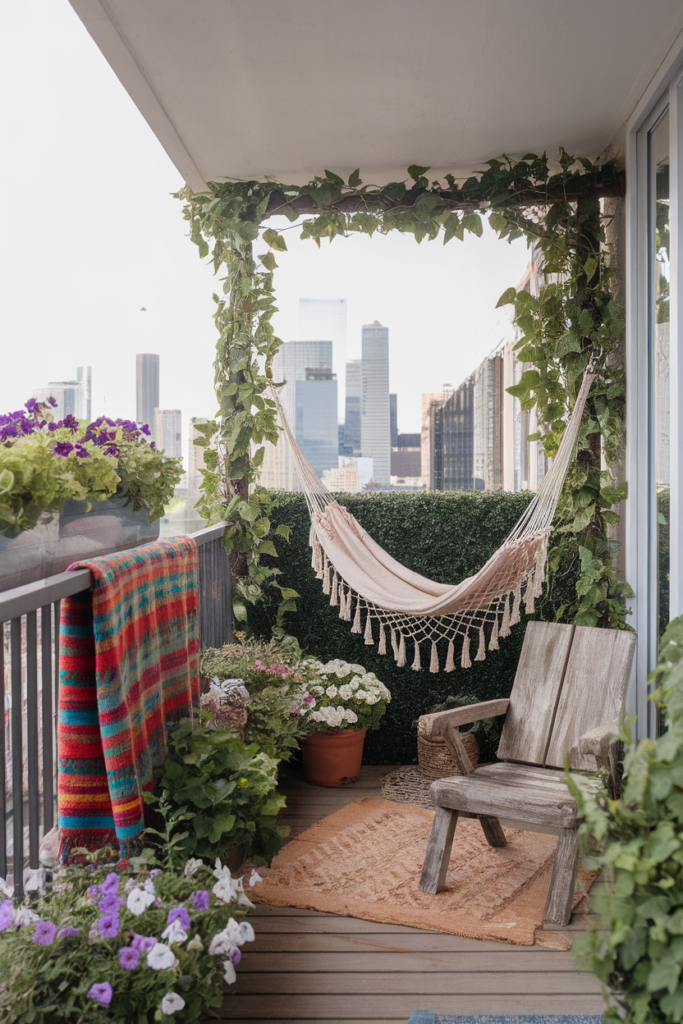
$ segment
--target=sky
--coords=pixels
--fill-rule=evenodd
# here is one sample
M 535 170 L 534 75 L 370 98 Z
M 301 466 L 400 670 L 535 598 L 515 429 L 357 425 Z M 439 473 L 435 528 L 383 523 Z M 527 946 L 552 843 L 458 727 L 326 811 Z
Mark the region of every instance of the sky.
M 160 354 L 162 407 L 182 409 L 185 452 L 189 417 L 216 414 L 213 386 L 213 273 L 188 238 L 181 203 L 171 195 L 183 185 L 182 178 L 66 0 L 29 0 L 4 6 L 0 52 L 0 85 L 4 99 L 1 117 L 6 154 L 0 169 L 4 200 L 0 265 L 0 412 L 16 408 L 49 380 L 72 379 L 79 364 L 93 366 L 93 415 L 135 417 L 135 353 L 154 352 Z M 275 331 L 284 341 L 298 338 L 298 298 L 348 298 L 347 359 L 360 357 L 361 326 L 376 319 L 390 329 L 390 390 L 398 393 L 398 426 L 404 432 L 419 431 L 421 391 L 440 391 L 445 382 L 457 386 L 509 330 L 506 312 L 494 308 L 499 295 L 522 277 L 529 257 L 525 242 L 501 243 L 487 227 L 482 239 L 423 242 L 399 235 L 340 238 L 320 246 L 299 239 L 297 230 L 286 230 L 287 253 L 277 253 Z

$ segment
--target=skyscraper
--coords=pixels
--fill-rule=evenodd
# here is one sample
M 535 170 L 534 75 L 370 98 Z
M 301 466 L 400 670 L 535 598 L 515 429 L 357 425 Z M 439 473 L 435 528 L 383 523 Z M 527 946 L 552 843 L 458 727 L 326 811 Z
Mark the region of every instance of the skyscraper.
M 181 432 L 181 410 L 170 410 L 155 408 L 154 413 L 154 435 L 158 448 L 163 449 L 169 458 L 178 458 L 182 457 Z
M 275 382 L 287 381 L 280 393 L 280 401 L 290 426 L 294 431 L 296 410 L 296 382 L 306 380 L 306 369 L 325 368 L 333 370 L 333 348 L 332 341 L 292 341 L 284 343 L 278 350 L 273 360 L 273 378 Z
M 296 380 L 295 419 L 295 435 L 299 446 L 317 474 L 321 477 L 324 470 L 338 467 L 337 382 L 330 368 L 307 368 L 305 380 Z
M 159 356 L 155 354 L 136 354 L 136 421 L 141 424 L 147 424 L 152 432 L 154 431 L 154 411 L 159 405 Z
M 300 298 L 299 303 L 299 335 L 302 340 L 330 340 L 333 345 L 333 358 L 332 369 L 336 373 L 338 382 L 339 420 L 343 419 L 345 411 L 345 388 L 344 375 L 346 358 L 347 308 L 346 299 L 318 299 Z
M 391 444 L 392 448 L 398 446 L 397 404 L 397 394 L 391 392 L 389 396 L 390 402 L 390 428 Z
M 83 407 L 82 412 L 83 417 L 88 420 L 92 420 L 92 369 L 89 365 L 84 367 L 77 367 L 77 380 L 81 383 L 82 393 L 82 403 Z
M 46 402 L 50 397 L 54 398 L 57 404 L 50 410 L 55 420 L 60 420 L 68 415 L 72 415 L 79 419 L 84 417 L 83 389 L 80 380 L 48 382 L 46 387 L 35 389 L 31 396 L 41 402 Z
M 391 444 L 389 386 L 389 329 L 375 321 L 362 329 L 361 404 L 361 447 L 363 456 L 372 458 L 374 466 L 374 482 L 380 486 L 390 484 L 390 466 Z
M 352 448 L 352 454 L 357 455 L 361 450 L 361 360 L 350 360 L 346 364 L 345 434 L 345 446 Z

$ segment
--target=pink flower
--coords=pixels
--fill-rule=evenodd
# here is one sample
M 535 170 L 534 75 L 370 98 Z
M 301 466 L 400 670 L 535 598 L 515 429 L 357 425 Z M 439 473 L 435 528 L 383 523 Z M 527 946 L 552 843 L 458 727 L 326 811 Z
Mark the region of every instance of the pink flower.
M 88 998 L 94 999 L 102 1005 L 107 1007 L 111 1002 L 113 994 L 112 986 L 107 982 L 93 984 L 88 992 Z

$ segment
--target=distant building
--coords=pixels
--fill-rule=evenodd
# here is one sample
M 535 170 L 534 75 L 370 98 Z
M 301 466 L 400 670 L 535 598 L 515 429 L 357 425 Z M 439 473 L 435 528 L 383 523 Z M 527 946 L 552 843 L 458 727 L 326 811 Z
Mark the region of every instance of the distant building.
M 342 421 L 345 411 L 345 376 L 347 321 L 347 302 L 345 298 L 325 299 L 299 298 L 299 337 L 305 341 L 322 339 L 331 341 L 333 349 L 333 360 L 331 367 L 336 375 L 338 383 L 338 418 Z M 309 366 L 318 365 L 309 362 Z
M 68 415 L 72 415 L 79 419 L 85 418 L 85 406 L 82 383 L 78 380 L 48 382 L 46 387 L 35 389 L 31 396 L 41 402 L 46 402 L 50 398 L 54 398 L 57 404 L 51 410 L 54 420 L 60 420 Z
M 163 449 L 168 457 L 175 458 L 181 458 L 182 454 L 181 421 L 181 410 L 168 410 L 156 408 L 154 412 L 154 435 L 158 449 Z
M 92 368 L 88 366 L 77 367 L 77 378 L 81 385 L 82 391 L 82 395 L 83 419 L 92 420 Z
M 389 390 L 389 329 L 375 321 L 362 329 L 361 402 L 361 449 L 364 457 L 372 457 L 374 465 L 374 483 L 380 486 L 390 483 L 390 466 L 391 444 Z
M 480 490 L 495 490 L 503 487 L 503 359 L 501 353 L 495 353 L 483 360 L 474 374 L 473 413 L 473 466 L 474 488 Z
M 295 403 L 295 436 L 299 446 L 317 474 L 321 477 L 324 470 L 338 467 L 337 381 L 331 369 L 322 367 L 306 368 L 305 380 L 296 380 Z
M 442 393 L 422 393 L 420 447 L 421 445 L 421 475 L 430 489 L 434 488 L 431 458 L 433 443 L 432 436 L 434 415 L 433 406 L 442 402 Z
M 421 448 L 417 446 L 410 448 L 404 448 L 392 447 L 391 454 L 391 477 L 410 477 L 412 478 L 421 477 Z
M 373 478 L 373 466 L 372 459 L 362 457 L 352 458 L 340 456 L 338 460 L 338 468 L 323 471 L 322 480 L 326 487 L 333 493 L 356 493 L 364 490 Z
M 326 368 L 333 371 L 333 346 L 331 340 L 310 340 L 308 341 L 290 341 L 283 344 L 276 353 L 273 360 L 273 378 L 275 382 L 286 382 L 279 394 L 279 398 L 290 427 L 294 430 L 296 410 L 296 382 L 306 380 L 306 368 Z M 335 408 L 335 423 L 337 413 Z
M 441 431 L 441 442 L 442 450 L 440 459 L 441 477 L 435 487 L 440 490 L 470 490 L 475 486 L 473 476 L 474 397 L 474 380 L 471 376 L 456 389 L 444 387 L 442 406 Z
M 155 354 L 136 354 L 136 423 L 148 425 L 153 434 L 154 430 L 154 410 L 159 407 L 159 356 Z
M 361 393 L 362 387 L 361 360 L 351 360 L 346 363 L 346 386 L 344 440 L 345 448 L 350 448 L 353 456 L 361 453 Z
M 396 448 L 412 448 L 421 446 L 421 433 L 404 433 L 398 432 Z
M 390 424 L 391 446 L 393 448 L 398 446 L 397 394 L 391 392 L 389 396 L 390 402 Z
M 205 448 L 194 445 L 194 440 L 203 436 L 197 429 L 197 425 L 205 424 L 208 420 L 198 417 L 190 418 L 187 469 L 187 489 L 188 493 L 187 504 L 187 511 L 188 519 L 200 519 L 199 512 L 194 508 L 201 495 L 201 485 L 203 481 L 202 470 L 206 468 L 204 458 Z

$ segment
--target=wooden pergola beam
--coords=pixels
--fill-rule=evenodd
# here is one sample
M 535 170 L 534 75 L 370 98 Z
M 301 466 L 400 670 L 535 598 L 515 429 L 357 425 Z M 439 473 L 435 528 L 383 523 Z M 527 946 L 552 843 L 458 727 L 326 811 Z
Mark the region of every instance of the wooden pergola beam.
M 502 211 L 508 208 L 547 206 L 559 201 L 575 201 L 580 198 L 622 198 L 625 194 L 625 174 L 617 171 L 611 181 L 603 181 L 587 189 L 579 176 L 576 180 L 575 187 L 572 178 L 551 189 L 527 189 L 516 192 L 511 191 L 509 196 L 493 205 L 486 201 L 474 198 L 467 200 L 457 198 L 445 188 L 442 195 L 451 210 L 471 212 L 479 210 L 485 212 L 494 209 Z M 295 211 L 297 216 L 317 215 L 334 210 L 344 213 L 386 211 L 395 211 L 412 208 L 422 195 L 436 193 L 414 186 L 408 189 L 400 201 L 393 205 L 378 206 L 370 193 L 365 197 L 354 194 L 343 196 L 337 201 L 322 209 L 309 193 L 291 197 L 278 190 L 272 192 L 263 219 Z

